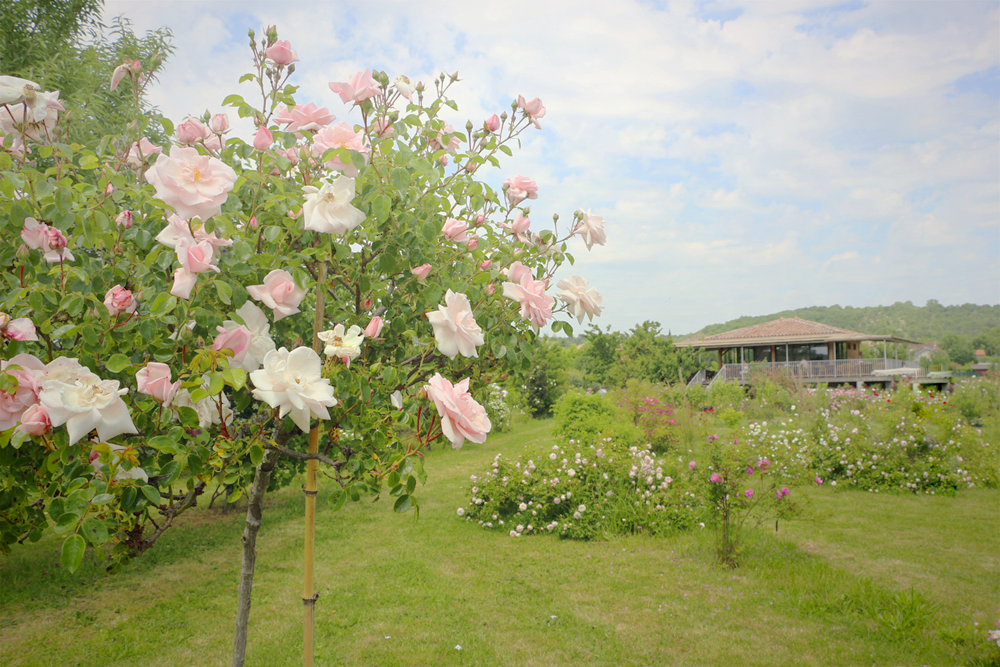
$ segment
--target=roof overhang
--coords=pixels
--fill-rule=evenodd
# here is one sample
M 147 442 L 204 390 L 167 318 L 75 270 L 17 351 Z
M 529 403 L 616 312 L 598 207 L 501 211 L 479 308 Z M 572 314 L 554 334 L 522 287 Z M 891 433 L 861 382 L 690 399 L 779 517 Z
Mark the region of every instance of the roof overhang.
M 871 341 L 913 344 L 917 342 L 891 335 L 845 334 L 811 334 L 809 335 L 778 336 L 739 338 L 734 338 L 719 340 L 710 340 L 682 341 L 674 343 L 677 348 L 723 349 L 762 346 L 840 342 L 850 342 Z

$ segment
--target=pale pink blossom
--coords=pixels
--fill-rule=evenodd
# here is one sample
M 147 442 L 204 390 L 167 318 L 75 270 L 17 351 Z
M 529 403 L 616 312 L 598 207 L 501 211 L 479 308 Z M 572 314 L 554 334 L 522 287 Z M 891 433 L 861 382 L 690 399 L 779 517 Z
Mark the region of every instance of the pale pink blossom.
M 219 351 L 226 349 L 232 350 L 233 354 L 230 363 L 231 367 L 243 367 L 243 363 L 250 346 L 252 337 L 251 333 L 247 327 L 234 322 L 227 327 L 219 326 L 215 327 L 219 334 L 213 343 L 213 349 Z M 257 370 L 258 366 L 251 370 Z
M 72 261 L 76 259 L 68 247 L 68 240 L 61 231 L 44 223 L 40 223 L 34 218 L 29 217 L 25 219 L 21 234 L 21 238 L 29 248 L 41 250 L 46 261 L 50 263 L 65 261 Z
M 430 273 L 432 268 L 431 264 L 424 264 L 410 270 L 412 274 L 417 277 L 418 282 L 425 282 Z
M 489 259 L 482 261 L 480 265 L 481 270 L 485 271 L 490 269 L 492 267 L 493 261 Z
M 272 134 L 266 127 L 260 125 L 253 141 L 253 147 L 258 150 L 263 151 L 271 147 L 274 141 Z
M 116 226 L 123 230 L 131 228 L 133 224 L 133 214 L 131 210 L 123 210 L 116 216 L 115 221 Z
M 52 426 L 51 421 L 44 406 L 40 404 L 36 404 L 27 408 L 22 415 L 20 419 L 21 423 L 17 426 L 16 430 L 23 432 L 31 436 L 40 436 L 51 432 Z
M 212 116 L 210 124 L 212 131 L 216 134 L 226 134 L 230 129 L 230 125 L 228 115 L 224 113 L 220 113 Z
M 291 132 L 310 131 L 314 132 L 327 126 L 337 119 L 326 107 L 318 107 L 313 101 L 303 105 L 297 105 L 291 108 L 283 107 L 276 113 L 273 119 L 277 124 L 286 125 L 285 131 Z
M 590 322 L 594 316 L 600 316 L 602 312 L 602 296 L 593 288 L 588 288 L 589 282 L 577 275 L 571 275 L 566 279 L 558 281 L 557 286 L 564 291 L 558 293 L 557 297 L 566 303 L 568 312 L 582 324 L 583 318 L 587 317 Z
M 512 219 L 510 223 L 500 223 L 501 226 L 509 230 L 516 236 L 521 237 L 529 230 L 531 222 L 529 218 L 523 215 L 522 211 L 518 209 L 514 211 Z
M 303 206 L 304 218 L 303 229 L 341 236 L 353 230 L 365 220 L 365 214 L 351 204 L 355 195 L 355 180 L 349 176 L 340 175 L 331 182 L 321 182 L 322 187 L 304 186 L 305 201 Z
M 476 322 L 467 295 L 447 289 L 445 297 L 445 305 L 439 306 L 439 310 L 428 312 L 426 315 L 433 328 L 439 351 L 446 356 L 453 359 L 457 354 L 467 357 L 478 357 L 476 346 L 483 345 L 485 341 L 482 330 Z
M 155 164 L 146 171 L 145 178 L 155 189 L 155 197 L 161 200 L 182 218 L 187 219 L 198 217 L 204 220 L 219 213 L 237 179 L 234 169 L 214 157 L 200 155 L 196 149 L 177 146 L 172 146 L 169 155 L 159 155 Z
M 281 269 L 276 269 L 267 274 L 262 285 L 247 286 L 247 291 L 251 297 L 272 309 L 275 322 L 286 317 L 300 312 L 298 307 L 307 293 L 297 285 L 289 272 Z
M 572 232 L 582 236 L 589 251 L 594 244 L 600 245 L 604 245 L 606 241 L 606 234 L 604 228 L 604 219 L 599 216 L 592 214 L 589 208 L 585 213 L 582 209 L 578 209 L 578 215 L 580 216 L 579 221 Z
M 0 360 L 0 372 L 7 374 L 17 380 L 17 388 L 13 394 L 0 390 L 0 431 L 14 427 L 20 420 L 25 411 L 32 406 L 38 403 L 41 389 L 41 376 L 45 368 L 41 361 L 32 355 L 26 354 L 18 354 L 8 360 Z
M 414 87 L 408 77 L 401 75 L 396 78 L 394 82 L 394 86 L 399 93 L 409 101 L 411 100 L 412 92 L 414 91 Z
M 451 442 L 454 449 L 459 450 L 466 439 L 476 443 L 484 443 L 492 426 L 484 407 L 474 400 L 468 390 L 469 378 L 464 379 L 454 385 L 443 377 L 438 372 L 430 379 L 424 389 L 429 399 L 433 401 L 438 412 L 443 435 Z
M 14 135 L 16 143 L 23 143 L 23 137 L 40 143 L 49 141 L 58 121 L 58 111 L 66 111 L 59 99 L 59 91 L 43 92 L 37 90 L 15 105 L 7 106 L 0 115 L 0 129 L 2 133 Z M 7 77 L 30 84 L 26 80 Z M 29 90 L 28 85 L 22 90 Z
M 526 199 L 537 199 L 538 195 L 538 187 L 536 182 L 526 177 L 519 175 L 512 177 L 505 180 L 502 187 L 511 206 L 515 206 Z
M 394 134 L 394 129 L 392 125 L 392 121 L 388 119 L 376 118 L 372 124 L 372 129 L 375 135 L 380 138 L 390 136 Z
M 432 130 L 428 139 L 428 144 L 431 150 L 435 151 L 443 149 L 450 153 L 455 153 L 459 147 L 461 142 L 458 137 L 454 135 L 455 131 L 452 125 L 446 123 L 441 131 L 434 133 Z M 444 164 L 447 164 L 447 155 L 444 158 Z
M 175 133 L 175 137 L 178 143 L 188 145 L 195 144 L 206 139 L 212 135 L 211 130 L 200 120 L 193 118 L 189 118 L 176 127 Z
M 140 141 L 133 144 L 130 149 L 126 160 L 129 165 L 135 168 L 140 167 L 149 157 L 162 153 L 162 148 L 151 143 L 147 138 L 143 137 Z
M 215 249 L 232 246 L 234 242 L 230 239 L 219 238 L 214 231 L 210 233 L 205 232 L 203 225 L 198 220 L 186 221 L 174 213 L 167 217 L 167 225 L 155 238 L 158 242 L 170 248 L 175 249 L 182 238 L 192 242 L 207 242 Z
M 171 383 L 172 371 L 167 364 L 159 362 L 150 362 L 136 373 L 137 391 L 142 394 L 148 395 L 168 407 L 182 385 L 181 380 Z
M 124 314 L 131 314 L 135 312 L 138 304 L 132 292 L 120 285 L 116 285 L 107 292 L 104 300 L 104 304 L 111 316 L 118 316 Z
M 534 280 L 529 273 L 520 277 L 520 282 L 503 282 L 503 295 L 519 303 L 521 320 L 528 320 L 536 332 L 552 318 L 552 309 L 556 299 L 544 293 L 548 282 L 544 280 Z
M 722 481 L 722 480 L 721 476 L 717 473 L 712 473 L 710 480 L 713 483 L 718 483 Z
M 536 97 L 530 101 L 526 101 L 524 97 L 519 95 L 518 100 L 518 107 L 523 110 L 526 116 L 530 119 L 537 129 L 540 129 L 539 119 L 545 116 L 546 110 L 540 99 Z
M 330 419 L 327 408 L 337 405 L 329 379 L 322 377 L 322 361 L 315 351 L 307 347 L 299 347 L 290 353 L 284 348 L 269 352 L 263 360 L 263 368 L 250 373 L 250 379 L 254 386 L 253 397 L 279 410 L 279 418 L 290 415 L 295 424 L 304 432 L 310 431 L 310 418 Z
M 248 331 L 250 336 L 249 344 L 239 365 L 244 371 L 251 372 L 259 369 L 267 353 L 276 349 L 275 343 L 269 334 L 270 324 L 264 312 L 255 304 L 248 299 L 235 313 L 243 320 L 243 326 L 232 320 L 224 320 L 222 327 L 225 331 L 231 331 L 243 327 Z
M 494 283 L 490 283 L 487 288 L 486 292 L 488 296 L 491 296 L 495 294 L 495 285 Z
M 216 395 L 208 395 L 195 402 L 191 399 L 191 392 L 187 389 L 181 388 L 171 401 L 171 406 L 176 408 L 185 407 L 195 410 L 201 428 L 207 429 L 215 425 L 223 423 L 230 425 L 233 419 L 233 414 L 230 401 L 224 391 Z M 210 379 L 204 375 L 201 389 L 210 390 Z
M 5 325 L 0 326 L 0 330 L 4 338 L 17 341 L 38 341 L 35 325 L 29 318 L 18 318 L 9 320 Z
M 381 84 L 372 78 L 370 68 L 363 72 L 359 72 L 350 76 L 347 82 L 330 82 L 329 86 L 332 91 L 338 94 L 345 104 L 351 102 L 360 103 L 378 94 L 381 90 Z
M 207 241 L 195 242 L 187 238 L 181 238 L 178 242 L 175 250 L 180 266 L 175 270 L 174 281 L 170 294 L 181 299 L 188 299 L 192 290 L 196 283 L 198 274 L 209 271 L 220 272 L 219 267 L 214 264 L 214 250 L 212 244 Z
M 324 128 L 316 132 L 313 139 L 312 156 L 320 160 L 327 150 L 345 148 L 362 154 L 367 159 L 370 149 L 365 143 L 365 136 L 363 131 L 355 131 L 351 125 L 345 122 L 339 122 L 332 126 Z M 326 167 L 343 172 L 346 176 L 355 177 L 359 174 L 359 170 L 350 159 L 345 161 L 335 155 L 323 163 Z
M 467 231 L 469 226 L 466 222 L 457 220 L 449 217 L 445 222 L 442 229 L 442 234 L 447 240 L 457 242 L 465 242 L 468 238 Z
M 515 261 L 508 267 L 501 272 L 507 277 L 508 281 L 515 283 L 520 283 L 522 278 L 526 276 L 533 278 L 531 270 L 519 261 Z
M 475 236 L 470 236 L 466 242 L 466 246 L 469 251 L 473 251 L 477 249 L 479 244 L 479 239 Z
M 277 65 L 286 66 L 298 61 L 297 52 L 291 49 L 290 42 L 286 40 L 279 40 L 265 50 L 265 56 Z
M 497 132 L 500 128 L 502 123 L 500 118 L 495 113 L 485 121 L 485 126 L 489 132 L 493 133 Z
M 119 65 L 113 72 L 110 84 L 110 91 L 114 92 L 121 82 L 131 71 L 131 62 L 126 62 L 126 63 Z
M 369 338 L 377 338 L 380 334 L 384 325 L 383 319 L 378 316 L 374 316 L 364 330 L 365 336 Z

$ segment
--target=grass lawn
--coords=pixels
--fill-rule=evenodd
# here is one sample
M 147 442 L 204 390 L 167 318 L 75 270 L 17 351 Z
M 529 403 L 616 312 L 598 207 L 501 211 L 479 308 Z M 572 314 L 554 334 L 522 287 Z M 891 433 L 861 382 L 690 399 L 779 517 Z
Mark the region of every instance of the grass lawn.
M 711 528 L 667 539 L 633 537 L 604 542 L 575 542 L 544 535 L 513 539 L 457 519 L 454 509 L 468 502 L 469 475 L 481 473 L 499 450 L 514 457 L 525 447 L 551 446 L 550 421 L 532 421 L 481 445 L 467 444 L 461 452 L 438 449 L 427 456 L 428 484 L 420 491 L 421 517 L 393 514 L 387 500 L 349 505 L 337 514 L 327 510 L 322 490 L 317 526 L 317 665 L 1000 665 L 1000 650 L 985 643 L 985 632 L 1000 619 L 1000 540 L 997 490 L 968 490 L 952 498 L 809 489 L 809 511 L 799 520 L 759 535 L 749 546 L 743 567 L 731 571 L 715 565 Z M 244 512 L 197 509 L 186 516 L 148 553 L 119 575 L 107 576 L 93 552 L 75 577 L 61 570 L 54 538 L 21 548 L 0 563 L 0 665 L 144 665 L 229 665 Z M 260 537 L 247 664 L 273 666 L 301 664 L 301 577 L 303 502 L 298 484 L 270 496 Z

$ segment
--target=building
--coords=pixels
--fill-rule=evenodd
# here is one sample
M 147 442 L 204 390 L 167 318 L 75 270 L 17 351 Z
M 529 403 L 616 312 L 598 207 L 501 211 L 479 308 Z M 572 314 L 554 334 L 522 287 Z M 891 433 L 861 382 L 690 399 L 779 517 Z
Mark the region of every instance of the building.
M 917 364 L 888 357 L 888 343 L 914 344 L 916 342 L 891 335 L 865 334 L 797 318 L 783 318 L 698 339 L 678 342 L 676 346 L 717 352 L 718 358 L 718 371 L 703 369 L 690 382 L 708 384 L 718 381 L 735 381 L 749 385 L 754 377 L 762 373 L 777 372 L 795 377 L 804 382 L 836 384 L 845 383 L 890 384 L 896 376 L 909 377 L 917 381 L 926 376 Z M 862 358 L 860 344 L 865 341 L 883 342 L 883 358 Z

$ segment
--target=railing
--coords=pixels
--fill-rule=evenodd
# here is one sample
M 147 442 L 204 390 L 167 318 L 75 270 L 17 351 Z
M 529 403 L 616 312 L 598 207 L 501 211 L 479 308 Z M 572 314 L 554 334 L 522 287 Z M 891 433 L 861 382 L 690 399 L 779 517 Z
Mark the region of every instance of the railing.
M 706 380 L 706 369 L 701 369 L 695 374 L 687 384 L 688 387 L 700 385 Z
M 742 382 L 749 382 L 753 376 L 763 373 L 779 373 L 806 380 L 824 380 L 840 378 L 849 379 L 874 376 L 876 371 L 903 369 L 913 369 L 911 375 L 915 377 L 926 377 L 926 372 L 921 368 L 908 366 L 906 362 L 896 359 L 873 359 L 862 359 L 774 362 L 753 362 L 741 364 L 725 364 L 716 377 L 717 381 L 736 380 Z

